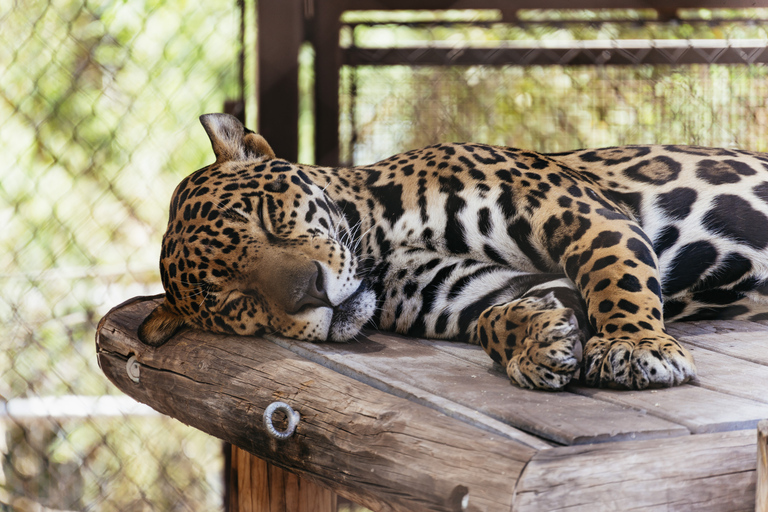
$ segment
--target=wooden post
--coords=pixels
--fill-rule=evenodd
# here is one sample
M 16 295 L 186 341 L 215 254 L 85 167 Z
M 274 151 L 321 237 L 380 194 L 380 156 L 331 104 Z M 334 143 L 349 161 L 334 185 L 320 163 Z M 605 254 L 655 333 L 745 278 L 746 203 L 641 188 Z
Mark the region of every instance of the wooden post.
M 261 0 L 257 3 L 258 39 L 258 110 L 258 132 L 265 137 L 279 158 L 296 161 L 298 157 L 298 127 L 299 105 L 298 73 L 299 69 L 298 57 L 301 45 L 304 39 L 304 29 L 303 2 L 299 0 Z
M 768 512 L 768 420 L 762 420 L 758 425 L 758 456 L 757 467 L 756 506 L 755 510 L 758 512 Z
M 279 468 L 235 446 L 232 446 L 230 481 L 228 482 L 230 499 L 229 512 L 337 512 L 337 496 L 332 492 L 294 474 Z

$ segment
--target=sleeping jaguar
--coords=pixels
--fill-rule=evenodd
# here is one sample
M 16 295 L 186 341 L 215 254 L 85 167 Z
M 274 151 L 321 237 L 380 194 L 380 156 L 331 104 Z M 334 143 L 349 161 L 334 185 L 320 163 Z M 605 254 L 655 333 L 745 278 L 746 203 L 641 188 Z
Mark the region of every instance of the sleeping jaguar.
M 664 321 L 723 318 L 768 320 L 768 155 L 731 150 L 676 146 L 631 146 L 545 155 L 516 149 L 476 144 L 440 144 L 400 154 L 375 164 L 356 168 L 326 168 L 295 164 L 276 158 L 267 142 L 229 115 L 211 114 L 200 117 L 217 157 L 215 163 L 184 178 L 174 192 L 159 265 L 166 298 L 139 327 L 141 341 L 159 347 L 184 325 L 222 333 L 280 335 L 306 341 L 348 341 L 367 325 L 412 336 L 458 340 L 480 344 L 519 387 L 559 390 L 577 374 L 586 385 L 636 389 L 677 385 L 694 378 L 696 370 L 691 355 L 664 329 Z

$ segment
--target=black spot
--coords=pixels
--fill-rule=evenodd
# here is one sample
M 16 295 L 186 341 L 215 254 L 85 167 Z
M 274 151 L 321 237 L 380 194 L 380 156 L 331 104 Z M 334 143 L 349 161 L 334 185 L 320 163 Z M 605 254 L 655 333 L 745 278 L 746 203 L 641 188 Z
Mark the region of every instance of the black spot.
M 636 214 L 641 212 L 642 193 L 625 193 L 607 190 L 603 192 L 609 199 L 619 204 L 623 204 L 631 208 Z
M 750 246 L 756 249 L 764 249 L 768 243 L 768 218 L 762 213 L 752 208 L 748 201 L 738 196 L 727 194 L 716 197 L 710 209 L 703 218 L 703 223 L 707 230 L 716 235 L 720 235 Z
M 403 288 L 403 292 L 407 298 L 412 298 L 418 290 L 418 283 L 414 281 L 409 281 L 404 284 Z
M 526 220 L 521 217 L 509 225 L 507 229 L 508 234 L 523 253 L 531 262 L 535 266 L 537 270 L 545 271 L 549 268 L 542 256 L 531 243 L 530 238 L 532 231 L 530 224 Z
M 659 281 L 653 276 L 648 278 L 646 285 L 650 291 L 651 291 L 660 298 L 662 297 L 661 293 L 661 289 Z
M 450 316 L 449 312 L 443 311 L 438 317 L 435 324 L 435 334 L 441 334 L 445 333 Z
M 729 253 L 724 257 L 719 265 L 708 276 L 697 283 L 693 289 L 694 291 L 719 288 L 738 281 L 752 269 L 752 262 L 739 253 Z
M 492 224 L 490 216 L 490 210 L 487 208 L 483 208 L 478 211 L 478 228 L 480 232 L 483 236 L 488 236 L 490 233 L 492 228 Z
M 566 196 L 560 196 L 562 197 L 558 198 L 558 203 L 560 207 L 565 208 L 569 208 L 571 205 L 573 201 L 570 197 Z
M 639 307 L 633 303 L 622 298 L 617 304 L 618 308 L 619 308 L 631 314 L 635 314 L 639 311 Z
M 655 262 L 650 248 L 641 240 L 634 238 L 630 238 L 627 242 L 627 248 L 631 250 L 637 260 L 650 267 L 655 267 Z
M 597 292 L 601 291 L 607 288 L 611 284 L 611 280 L 609 279 L 603 279 L 596 284 L 593 291 Z
M 720 162 L 712 160 L 701 160 L 697 165 L 696 176 L 711 185 L 717 185 L 735 183 L 741 180 L 741 176 L 748 176 L 756 174 L 756 171 L 744 163 L 734 160 L 727 160 Z
M 702 279 L 705 272 L 716 263 L 718 253 L 714 246 L 708 241 L 696 241 L 680 248 L 670 265 L 666 274 L 663 278 L 662 288 L 665 295 L 673 295 L 690 287 Z
M 595 237 L 590 248 L 594 249 L 603 248 L 607 248 L 612 247 L 616 245 L 620 242 L 622 238 L 622 233 L 615 231 L 602 231 Z
M 680 300 L 666 300 L 663 305 L 663 315 L 666 321 L 667 320 L 674 318 L 681 314 L 685 308 L 687 306 L 688 302 Z
M 617 286 L 622 289 L 631 292 L 638 292 L 642 291 L 642 287 L 638 279 L 634 276 L 630 274 L 624 274 L 621 279 L 617 282 Z
M 401 184 L 390 183 L 382 186 L 371 186 L 372 196 L 384 207 L 384 218 L 393 226 L 401 218 L 404 213 L 402 201 L 402 192 L 403 188 Z
M 613 309 L 614 305 L 614 303 L 610 300 L 605 300 L 601 301 L 598 307 L 601 313 L 605 313 L 609 312 Z
M 506 260 L 495 248 L 488 244 L 484 244 L 483 249 L 485 255 L 489 257 L 494 262 L 505 266 L 509 266 L 509 264 Z
M 609 255 L 602 258 L 597 259 L 594 264 L 590 272 L 593 272 L 601 270 L 617 262 L 619 258 L 613 255 Z
M 669 225 L 661 230 L 654 244 L 654 251 L 658 257 L 661 257 L 662 253 L 672 247 L 677 241 L 679 237 L 679 231 L 675 226 Z
M 744 294 L 740 292 L 730 289 L 708 289 L 693 294 L 693 299 L 698 302 L 709 304 L 726 305 L 744 298 Z
M 501 184 L 501 191 L 496 205 L 500 206 L 503 214 L 508 219 L 516 215 L 517 211 L 515 206 L 513 188 L 506 184 Z
M 768 204 L 768 182 L 762 182 L 761 184 L 757 185 L 752 189 L 754 194 L 760 199 Z
M 270 192 L 277 193 L 283 193 L 288 190 L 289 186 L 288 182 L 285 179 L 285 175 L 282 175 L 277 179 L 264 185 L 264 189 Z
M 703 307 L 698 309 L 693 313 L 680 318 L 679 321 L 690 321 L 713 320 L 720 319 L 722 320 L 735 318 L 736 316 L 743 315 L 749 312 L 749 307 L 742 305 L 730 305 L 732 306 L 716 307 Z
M 462 198 L 456 195 L 449 195 L 445 202 L 446 220 L 446 227 L 445 231 L 446 245 L 447 249 L 455 254 L 463 254 L 469 252 L 469 247 L 466 242 L 464 226 L 462 221 L 458 217 L 459 213 L 466 207 L 466 201 Z
M 449 301 L 456 299 L 465 289 L 468 285 L 478 278 L 493 272 L 497 270 L 497 268 L 492 266 L 484 266 L 471 274 L 465 275 L 455 281 L 451 286 L 448 292 L 447 297 Z
M 677 179 L 681 170 L 681 165 L 677 161 L 665 156 L 658 156 L 651 159 L 642 161 L 635 165 L 623 170 L 625 176 L 635 181 L 657 185 L 662 185 L 668 183 Z
M 691 208 L 697 197 L 697 192 L 693 189 L 685 187 L 680 187 L 666 193 L 659 195 L 657 203 L 659 207 L 663 210 L 665 214 L 675 219 L 684 219 L 690 214 Z

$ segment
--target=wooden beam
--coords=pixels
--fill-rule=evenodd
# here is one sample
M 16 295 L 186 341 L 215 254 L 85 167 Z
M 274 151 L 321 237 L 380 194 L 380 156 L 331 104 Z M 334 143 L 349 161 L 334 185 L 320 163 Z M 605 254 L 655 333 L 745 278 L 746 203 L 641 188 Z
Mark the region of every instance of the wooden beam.
M 768 63 L 768 50 L 765 45 L 738 46 L 731 42 L 718 42 L 720 46 L 713 45 L 713 40 L 699 41 L 585 41 L 569 42 L 569 46 L 540 44 L 519 44 L 495 48 L 463 48 L 431 47 L 393 48 L 348 48 L 343 50 L 343 64 L 356 66 L 367 65 L 451 66 L 472 65 L 498 66 L 503 65 L 531 66 L 616 65 L 623 65 L 734 64 Z
M 103 319 L 97 331 L 97 351 L 100 368 L 116 386 L 139 401 L 232 444 L 371 509 L 392 511 L 459 510 L 462 502 L 468 499 L 472 510 L 510 510 L 514 483 L 536 450 L 522 444 L 448 417 L 432 409 L 392 396 L 306 360 L 266 340 L 253 337 L 224 336 L 190 330 L 180 333 L 160 348 L 151 348 L 138 341 L 136 328 L 157 302 L 140 299 L 114 310 Z M 262 424 L 265 407 L 277 400 L 285 401 L 302 415 L 294 436 L 282 442 L 271 437 Z M 130 375 L 127 370 L 128 361 L 135 362 Z
M 619 510 L 628 512 L 667 511 L 751 511 L 755 505 L 751 488 L 756 484 L 754 430 L 739 431 L 674 438 L 661 441 L 651 440 L 555 448 L 541 451 L 531 460 L 516 487 L 514 509 L 518 512 L 592 510 Z

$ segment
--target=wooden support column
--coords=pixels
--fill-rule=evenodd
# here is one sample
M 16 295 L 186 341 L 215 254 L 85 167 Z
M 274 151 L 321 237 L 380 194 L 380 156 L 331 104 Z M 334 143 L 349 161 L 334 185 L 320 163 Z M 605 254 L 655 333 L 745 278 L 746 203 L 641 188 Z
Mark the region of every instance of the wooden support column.
M 230 474 L 230 495 L 229 512 L 337 512 L 337 496 L 331 491 L 271 464 L 233 445 L 232 447 Z
M 758 425 L 758 456 L 757 467 L 756 506 L 755 510 L 758 512 L 768 512 L 768 420 L 762 420 Z
M 326 2 L 317 4 L 312 22 L 312 42 L 316 49 L 315 62 L 315 151 L 316 165 L 339 166 L 339 75 L 341 67 L 341 56 L 339 47 L 340 19 L 347 2 Z
M 298 57 L 301 45 L 304 39 L 304 23 L 303 2 L 299 0 L 259 0 L 257 4 L 258 44 L 258 132 L 264 136 L 279 158 L 296 161 L 298 157 L 298 133 L 299 99 L 298 77 L 299 71 Z

